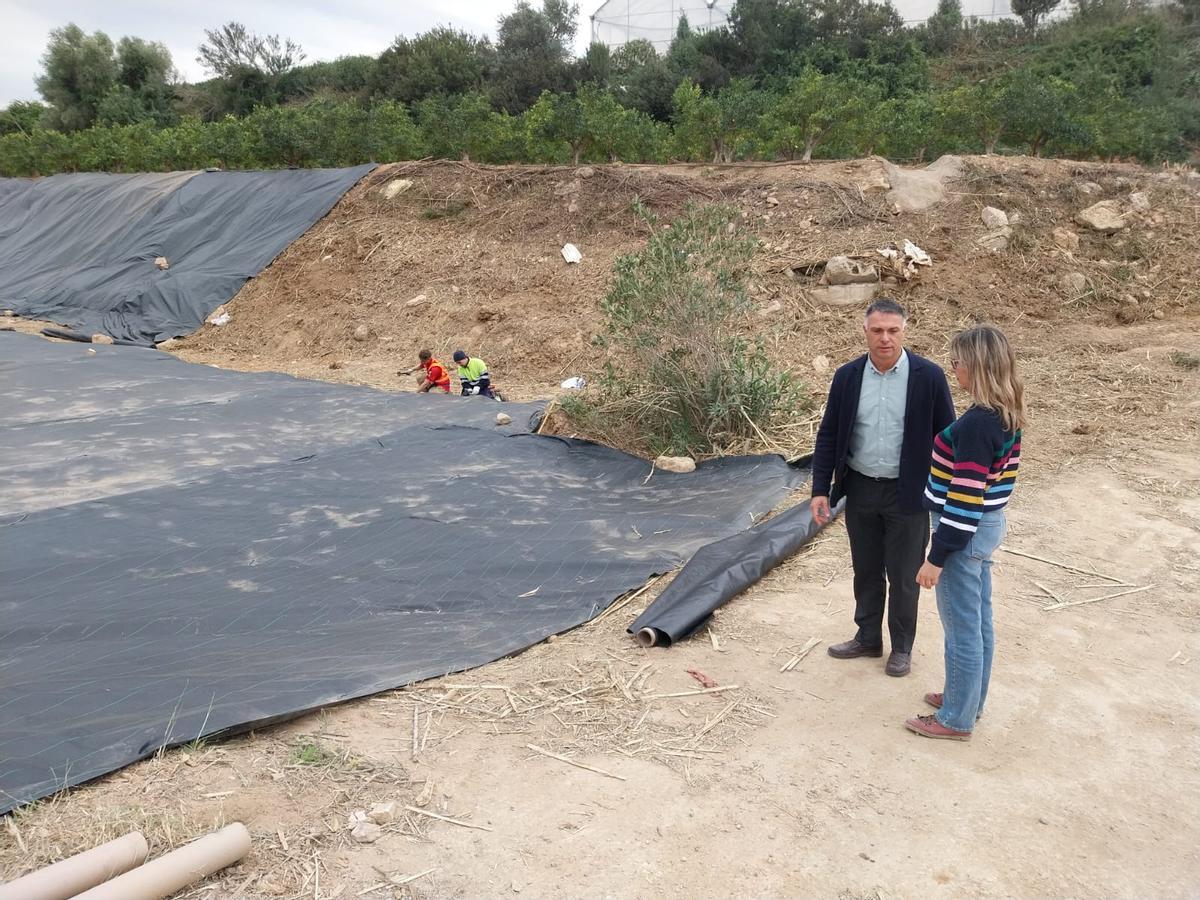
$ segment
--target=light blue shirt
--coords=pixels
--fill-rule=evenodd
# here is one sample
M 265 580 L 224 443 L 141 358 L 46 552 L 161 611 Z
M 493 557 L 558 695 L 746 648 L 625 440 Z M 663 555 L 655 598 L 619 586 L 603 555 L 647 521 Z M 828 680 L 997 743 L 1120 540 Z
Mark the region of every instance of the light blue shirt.
M 861 474 L 882 478 L 895 478 L 899 476 L 904 417 L 906 409 L 909 368 L 907 352 L 902 350 L 900 358 L 890 370 L 881 373 L 867 357 L 856 417 L 850 438 L 848 466 Z

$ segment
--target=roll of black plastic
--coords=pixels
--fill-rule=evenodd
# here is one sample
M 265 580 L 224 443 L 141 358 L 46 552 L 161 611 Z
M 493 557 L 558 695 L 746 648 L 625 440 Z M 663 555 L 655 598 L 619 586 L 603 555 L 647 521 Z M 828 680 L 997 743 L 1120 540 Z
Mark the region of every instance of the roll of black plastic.
M 806 501 L 746 531 L 702 547 L 683 568 L 675 579 L 628 629 L 643 646 L 668 646 L 695 633 L 708 621 L 713 611 L 750 586 L 813 539 L 823 528 L 812 519 L 810 501 Z M 835 516 L 842 510 L 844 502 L 833 511 Z

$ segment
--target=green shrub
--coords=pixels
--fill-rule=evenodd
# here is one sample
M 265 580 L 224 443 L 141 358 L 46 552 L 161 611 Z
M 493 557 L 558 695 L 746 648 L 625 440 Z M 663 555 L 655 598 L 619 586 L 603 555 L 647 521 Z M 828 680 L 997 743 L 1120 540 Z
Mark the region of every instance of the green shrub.
M 635 209 L 652 232 L 645 248 L 616 261 L 614 282 L 601 304 L 604 325 L 596 342 L 608 352 L 604 371 L 594 374 L 594 387 L 562 404 L 566 416 L 587 432 L 638 452 L 704 455 L 772 443 L 780 428 L 811 405 L 807 390 L 789 372 L 771 364 L 762 346 L 748 330 L 746 280 L 757 242 L 737 232 L 737 211 L 723 206 L 692 206 L 665 230 L 636 200 Z

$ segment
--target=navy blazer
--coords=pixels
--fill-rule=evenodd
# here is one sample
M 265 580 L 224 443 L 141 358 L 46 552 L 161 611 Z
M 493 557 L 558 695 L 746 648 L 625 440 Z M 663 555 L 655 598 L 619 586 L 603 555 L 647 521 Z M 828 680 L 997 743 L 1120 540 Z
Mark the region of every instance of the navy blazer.
M 914 513 L 923 511 L 922 499 L 930 468 L 933 437 L 956 419 L 947 379 L 941 367 L 908 350 L 909 374 L 900 458 L 898 498 L 901 511 Z M 842 497 L 851 435 L 857 412 L 863 377 L 868 356 L 864 355 L 838 368 L 833 378 L 825 411 L 817 434 L 812 463 L 812 496 L 828 496 L 832 508 Z

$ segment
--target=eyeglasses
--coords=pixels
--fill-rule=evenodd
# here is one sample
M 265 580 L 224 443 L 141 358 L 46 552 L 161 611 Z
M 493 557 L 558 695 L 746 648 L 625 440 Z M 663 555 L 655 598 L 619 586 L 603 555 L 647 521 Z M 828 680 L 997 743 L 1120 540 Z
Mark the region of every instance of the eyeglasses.
M 950 365 L 951 369 L 960 367 L 961 362 L 960 360 L 953 358 L 950 361 Z

